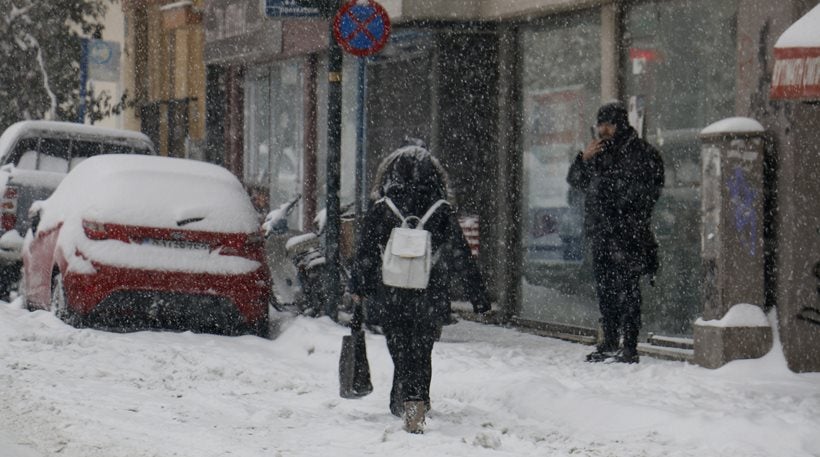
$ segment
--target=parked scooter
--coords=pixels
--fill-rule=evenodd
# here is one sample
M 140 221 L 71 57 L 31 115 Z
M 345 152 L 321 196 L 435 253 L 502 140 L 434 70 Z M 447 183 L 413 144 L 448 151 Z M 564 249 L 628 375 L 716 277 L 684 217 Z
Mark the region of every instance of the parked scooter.
M 296 296 L 300 293 L 296 268 L 287 258 L 286 241 L 295 234 L 288 229 L 288 219 L 302 195 L 298 195 L 294 198 L 268 213 L 262 225 L 266 240 L 267 262 L 270 268 L 273 286 L 273 291 L 277 304 L 276 309 L 283 312 L 285 307 L 291 307 L 296 300 Z
M 268 214 L 262 227 L 268 240 L 268 255 L 277 301 L 282 305 L 280 311 L 289 309 L 298 314 L 316 317 L 326 314 L 337 320 L 337 311 L 346 312 L 349 307 L 348 299 L 343 300 L 341 309 L 333 311 L 324 309 L 327 303 L 327 273 L 325 253 L 324 232 L 326 217 L 323 209 L 314 220 L 315 231 L 301 233 L 289 231 L 288 218 L 302 195 L 298 195 L 293 199 Z M 349 276 L 346 268 L 343 264 L 339 287 L 344 288 Z M 353 205 L 349 205 L 341 211 L 348 210 Z

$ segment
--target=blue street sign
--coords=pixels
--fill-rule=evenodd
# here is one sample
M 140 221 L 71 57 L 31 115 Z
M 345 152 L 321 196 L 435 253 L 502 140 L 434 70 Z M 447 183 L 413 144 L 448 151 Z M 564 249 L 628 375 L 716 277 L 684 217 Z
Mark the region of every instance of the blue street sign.
M 298 18 L 303 17 L 307 18 L 320 17 L 320 12 L 318 7 L 303 6 L 296 0 L 263 0 L 264 4 L 264 9 L 266 16 L 274 18 Z

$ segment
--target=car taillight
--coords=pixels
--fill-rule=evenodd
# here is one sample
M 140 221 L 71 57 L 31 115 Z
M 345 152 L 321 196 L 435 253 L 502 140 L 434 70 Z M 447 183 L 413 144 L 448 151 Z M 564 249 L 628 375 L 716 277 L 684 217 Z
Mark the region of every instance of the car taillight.
M 17 189 L 13 187 L 6 187 L 2 199 L 0 202 L 0 225 L 2 225 L 3 230 L 8 231 L 15 228 L 17 220 L 16 211 L 17 213 Z
M 87 238 L 91 240 L 103 240 L 109 238 L 108 233 L 106 228 L 104 224 L 92 221 L 83 220 L 82 224 L 84 232 Z

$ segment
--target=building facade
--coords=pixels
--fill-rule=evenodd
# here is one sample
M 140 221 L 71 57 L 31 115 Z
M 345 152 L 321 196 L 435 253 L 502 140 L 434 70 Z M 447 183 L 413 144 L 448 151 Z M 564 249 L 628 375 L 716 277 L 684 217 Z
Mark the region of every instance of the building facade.
M 205 158 L 205 73 L 203 61 L 204 37 L 202 25 L 202 10 L 205 0 L 166 1 L 162 0 L 121 0 L 126 29 L 123 64 L 123 80 L 132 106 L 123 116 L 123 127 L 141 131 L 149 136 L 163 155 L 200 159 Z
M 480 223 L 480 262 L 504 315 L 513 322 L 580 339 L 594 339 L 598 313 L 581 220 L 582 199 L 567 186 L 565 178 L 570 162 L 589 140 L 595 111 L 602 102 L 617 98 L 629 104 L 634 126 L 663 153 L 667 183 L 654 215 L 654 228 L 661 246 L 661 270 L 655 287 L 644 284 L 644 337 L 652 333 L 691 343 L 696 319 L 720 320 L 723 316 L 709 314 L 710 265 L 703 259 L 703 201 L 705 183 L 702 129 L 722 119 L 740 116 L 755 119 L 763 126 L 767 160 L 757 193 L 768 205 L 753 235 L 760 238 L 761 271 L 752 273 L 768 293 L 751 304 L 766 310 L 776 307 L 786 355 L 795 371 L 820 370 L 819 327 L 798 313 L 818 307 L 816 268 L 818 206 L 809 202 L 817 163 L 817 104 L 770 99 L 774 42 L 789 25 L 814 6 L 810 0 L 793 0 L 775 5 L 763 0 L 605 0 L 437 1 L 383 0 L 394 26 L 390 43 L 381 53 L 368 59 L 346 58 L 343 76 L 342 202 L 363 198 L 378 161 L 409 136 L 423 138 L 449 171 L 460 215 L 477 216 Z M 283 19 L 266 16 L 257 0 L 214 0 L 205 5 L 205 59 L 207 66 L 207 156 L 241 175 L 262 208 L 270 208 L 300 192 L 305 197 L 299 220 L 306 227 L 323 201 L 328 24 L 317 18 Z M 364 173 L 356 184 L 355 151 L 364 154 Z

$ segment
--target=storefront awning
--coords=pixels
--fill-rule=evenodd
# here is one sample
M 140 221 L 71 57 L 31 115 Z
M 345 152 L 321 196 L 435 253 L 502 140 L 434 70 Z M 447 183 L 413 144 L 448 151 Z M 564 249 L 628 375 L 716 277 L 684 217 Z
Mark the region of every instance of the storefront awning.
M 770 94 L 771 99 L 820 100 L 820 4 L 789 27 L 780 37 L 776 43 L 774 50 L 775 63 Z

